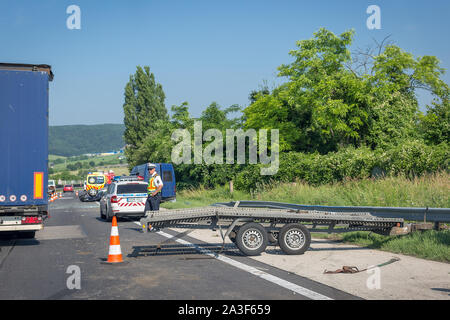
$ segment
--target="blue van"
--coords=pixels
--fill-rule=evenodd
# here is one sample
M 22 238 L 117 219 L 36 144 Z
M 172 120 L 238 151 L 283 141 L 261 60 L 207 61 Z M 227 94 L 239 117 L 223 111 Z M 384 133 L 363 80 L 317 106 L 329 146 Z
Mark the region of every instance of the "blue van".
M 163 183 L 163 187 L 161 191 L 162 202 L 169 201 L 176 201 L 176 185 L 175 174 L 174 169 L 172 164 L 166 163 L 155 163 L 156 167 L 156 172 L 161 176 Z M 148 182 L 150 177 L 148 171 L 148 163 L 146 163 L 141 165 L 135 166 L 132 170 L 130 174 L 131 176 L 135 175 L 143 177 L 145 182 Z

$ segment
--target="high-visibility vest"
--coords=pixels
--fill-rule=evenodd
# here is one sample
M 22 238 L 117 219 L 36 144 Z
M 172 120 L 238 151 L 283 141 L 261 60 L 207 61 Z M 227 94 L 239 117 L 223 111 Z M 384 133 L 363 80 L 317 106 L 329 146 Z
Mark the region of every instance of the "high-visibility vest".
M 153 193 L 157 188 L 154 182 L 156 177 L 158 177 L 158 174 L 154 175 L 154 176 L 150 178 L 149 183 L 147 189 L 148 194 Z

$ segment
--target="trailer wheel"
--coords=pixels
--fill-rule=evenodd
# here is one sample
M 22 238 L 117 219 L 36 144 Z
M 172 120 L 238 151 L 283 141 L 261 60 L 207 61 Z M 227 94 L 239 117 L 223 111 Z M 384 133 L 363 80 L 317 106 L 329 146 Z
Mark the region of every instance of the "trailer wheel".
M 236 244 L 240 251 L 249 256 L 255 256 L 260 254 L 266 249 L 268 241 L 268 237 L 266 229 L 262 225 L 253 222 L 249 222 L 240 227 L 236 235 Z
M 278 238 L 279 245 L 283 252 L 289 255 L 297 255 L 302 254 L 309 248 L 311 241 L 311 236 L 309 231 L 306 227 L 301 224 L 291 223 L 293 224 L 288 224 L 281 228 Z

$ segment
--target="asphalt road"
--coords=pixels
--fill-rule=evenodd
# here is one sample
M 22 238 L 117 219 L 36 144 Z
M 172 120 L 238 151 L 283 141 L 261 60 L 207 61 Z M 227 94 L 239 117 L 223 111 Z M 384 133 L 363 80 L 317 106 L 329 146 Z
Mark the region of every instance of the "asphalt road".
M 0 299 L 107 299 L 196 300 L 200 299 L 209 300 L 223 299 L 256 300 L 355 299 L 359 298 L 333 288 L 243 256 L 234 245 L 228 245 L 225 250 L 215 257 L 211 253 L 218 253 L 222 243 L 207 243 L 185 236 L 175 241 L 170 241 L 168 237 L 178 235 L 176 231 L 165 229 L 158 233 L 141 233 L 137 220 L 119 219 L 119 232 L 121 248 L 126 264 L 107 265 L 102 263 L 108 256 L 111 223 L 100 219 L 98 203 L 82 203 L 73 194 L 68 194 L 50 204 L 50 218 L 46 220 L 44 230 L 37 232 L 35 239 L 0 238 Z M 157 245 L 162 243 L 162 250 L 155 254 Z

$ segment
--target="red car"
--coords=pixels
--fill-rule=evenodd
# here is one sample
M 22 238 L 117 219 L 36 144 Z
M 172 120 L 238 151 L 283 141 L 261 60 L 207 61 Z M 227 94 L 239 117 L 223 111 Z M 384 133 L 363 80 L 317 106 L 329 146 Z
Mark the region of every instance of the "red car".
M 73 185 L 65 185 L 63 189 L 63 192 L 74 192 L 74 190 Z

